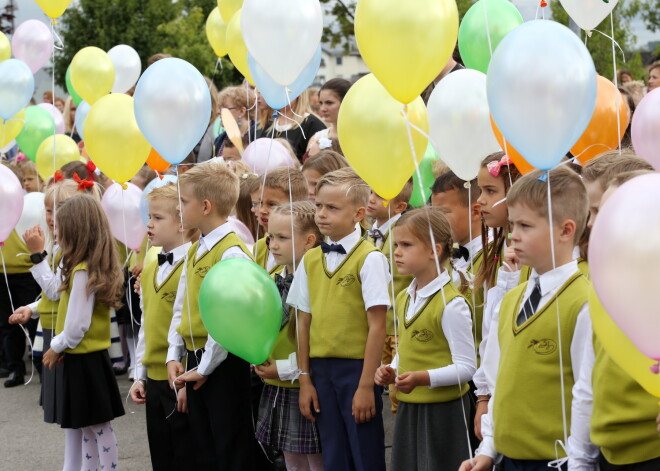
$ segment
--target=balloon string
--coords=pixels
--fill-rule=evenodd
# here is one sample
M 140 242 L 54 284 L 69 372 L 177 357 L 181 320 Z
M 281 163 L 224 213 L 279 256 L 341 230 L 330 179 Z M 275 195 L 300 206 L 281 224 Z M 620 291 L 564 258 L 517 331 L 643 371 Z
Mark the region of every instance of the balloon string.
M 614 34 L 613 15 L 613 11 L 611 11 L 610 15 L 612 49 L 613 69 L 613 76 L 614 84 L 617 89 L 615 96 L 615 101 L 617 121 L 618 151 L 620 156 L 622 152 L 621 143 L 622 136 L 621 135 L 621 127 L 620 104 L 620 96 L 621 94 L 618 90 L 618 81 L 617 68 L 615 46 Z M 625 54 L 624 56 L 624 63 L 625 61 Z
M 287 116 L 279 111 L 276 111 L 276 113 L 280 116 L 284 117 L 284 118 L 289 120 L 296 124 L 296 125 L 300 130 L 303 136 L 303 139 L 306 139 L 306 137 L 303 129 L 300 123 L 296 120 Z M 298 116 L 300 115 L 298 115 L 294 113 L 294 115 Z
M 477 315 L 476 296 L 474 288 L 474 276 L 470 276 L 470 280 L 468 281 L 470 290 L 473 309 L 472 311 L 473 325 L 473 335 L 475 342 L 474 346 L 475 348 L 475 356 L 478 355 L 479 349 L 477 338 L 478 330 L 479 326 L 477 324 Z M 468 224 L 470 241 L 474 240 L 473 239 L 472 214 L 472 197 L 471 182 L 467 180 L 465 186 L 468 190 L 468 207 L 469 211 Z M 474 257 L 472 251 L 468 251 L 470 266 L 474 272 Z M 466 276 L 469 271 L 470 270 L 466 270 Z
M 613 39 L 613 35 L 611 36 L 604 33 L 596 29 L 592 30 L 611 40 L 612 42 L 612 48 L 616 47 L 621 53 L 622 55 L 622 60 L 625 64 L 625 54 L 624 52 L 616 40 Z M 612 22 L 612 29 L 613 27 L 613 20 Z
M 489 52 L 491 59 L 492 57 L 493 52 L 491 36 L 489 25 L 487 9 L 488 7 L 488 2 L 485 2 L 483 12 L 484 10 L 484 17 L 485 23 L 488 42 Z

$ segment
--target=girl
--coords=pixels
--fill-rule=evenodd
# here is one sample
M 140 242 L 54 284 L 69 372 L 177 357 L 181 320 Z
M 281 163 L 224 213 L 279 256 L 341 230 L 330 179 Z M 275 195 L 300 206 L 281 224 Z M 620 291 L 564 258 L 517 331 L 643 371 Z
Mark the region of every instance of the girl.
M 97 469 L 99 462 L 104 470 L 116 469 L 118 465 L 118 451 L 115 437 L 110 421 L 124 412 L 109 358 L 111 308 L 117 308 L 122 295 L 123 279 L 109 225 L 100 203 L 90 195 L 78 195 L 64 201 L 56 211 L 56 234 L 62 253 L 60 299 L 54 336 L 49 349 L 43 356 L 43 365 L 50 369 L 62 363 L 62 376 L 56 378 L 56 422 L 66 429 L 65 462 L 72 463 L 71 469 Z
M 301 170 L 307 181 L 310 202 L 315 202 L 316 186 L 321 177 L 327 173 L 349 166 L 348 162 L 343 156 L 336 152 L 328 150 L 324 150 L 313 155 L 306 159 L 302 166 Z
M 334 78 L 325 83 L 320 89 L 319 94 L 320 116 L 328 127 L 316 133 L 310 140 L 307 150 L 309 156 L 313 155 L 319 151 L 330 147 L 332 140 L 338 139 L 336 127 L 339 109 L 344 98 L 351 86 L 350 81 L 340 78 Z
M 408 289 L 400 293 L 396 301 L 399 345 L 397 354 L 391 366 L 383 365 L 376 371 L 375 382 L 382 386 L 395 383 L 399 404 L 395 424 L 392 455 L 392 469 L 420 470 L 457 469 L 463 459 L 470 458 L 465 419 L 470 413 L 469 382 L 476 369 L 476 357 L 472 332 L 472 313 L 468 302 L 453 286 L 450 275 L 444 266 L 451 260 L 452 244 L 450 225 L 440 210 L 435 208 L 420 208 L 404 214 L 393 230 L 395 245 L 394 257 L 399 273 L 415 277 Z
M 26 193 L 37 192 L 44 190 L 44 182 L 38 174 L 36 166 L 34 162 L 28 160 L 24 160 L 20 166 L 22 174 L 22 184 L 24 189 Z
M 280 332 L 271 353 L 271 358 L 263 364 L 255 367 L 255 371 L 266 383 L 262 393 L 256 429 L 256 438 L 262 443 L 283 451 L 288 471 L 318 471 L 323 469 L 320 444 L 316 425 L 302 416 L 299 409 L 299 386 L 296 380 L 300 373 L 296 358 L 296 330 L 295 313 L 285 302 L 297 263 L 301 260 L 306 251 L 319 244 L 322 237 L 314 221 L 315 205 L 308 201 L 302 201 L 276 207 L 269 217 L 270 248 L 278 265 L 285 266 L 280 274 L 274 276 L 282 297 L 283 317 Z

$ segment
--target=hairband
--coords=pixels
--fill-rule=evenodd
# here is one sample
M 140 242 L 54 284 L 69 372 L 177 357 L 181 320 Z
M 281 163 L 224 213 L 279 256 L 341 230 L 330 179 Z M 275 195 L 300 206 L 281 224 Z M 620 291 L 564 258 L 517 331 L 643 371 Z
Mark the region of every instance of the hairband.
M 504 166 L 508 166 L 512 164 L 512 162 L 508 156 L 504 155 L 500 161 L 495 161 L 489 162 L 486 166 L 487 170 L 492 176 L 497 177 L 500 175 L 501 169 Z
M 79 190 L 85 190 L 94 186 L 94 182 L 90 181 L 86 179 L 81 179 L 75 171 L 73 175 L 73 180 L 77 182 Z

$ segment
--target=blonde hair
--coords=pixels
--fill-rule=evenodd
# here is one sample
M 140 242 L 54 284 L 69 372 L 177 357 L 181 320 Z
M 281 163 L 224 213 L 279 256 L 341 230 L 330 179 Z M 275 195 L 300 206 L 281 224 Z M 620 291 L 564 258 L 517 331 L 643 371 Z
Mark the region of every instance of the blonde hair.
M 24 179 L 28 176 L 34 175 L 40 178 L 38 174 L 36 164 L 30 160 L 26 159 L 18 165 Z
M 337 152 L 330 150 L 322 150 L 317 153 L 307 158 L 304 162 L 301 169 L 302 171 L 307 170 L 313 170 L 317 172 L 322 176 L 333 171 L 338 170 L 342 168 L 349 167 L 349 164 L 345 157 Z
M 219 93 L 219 103 L 221 107 L 227 98 L 234 103 L 235 107 L 248 109 L 252 109 L 256 102 L 255 92 L 242 86 L 232 86 L 222 89 Z
M 279 167 L 272 170 L 266 174 L 263 185 L 266 187 L 280 190 L 286 194 L 288 199 L 290 193 L 292 201 L 301 201 L 308 200 L 308 190 L 305 177 L 300 170 L 295 169 L 288 167 Z
M 171 182 L 159 187 L 153 188 L 146 196 L 146 198 L 149 202 L 154 201 L 160 201 L 168 203 L 169 212 L 176 217 L 180 217 L 180 214 L 178 210 L 179 200 L 179 196 L 177 186 L 175 183 Z M 186 241 L 194 239 L 198 231 L 196 228 L 184 231 L 183 235 Z
M 119 308 L 123 290 L 124 278 L 116 253 L 115 242 L 111 234 L 110 226 L 99 201 L 89 195 L 81 194 L 72 197 L 64 201 L 58 206 L 56 215 L 59 241 L 62 252 L 62 283 L 60 287 L 62 293 L 71 287 L 74 268 L 82 263 L 86 263 L 88 276 L 87 293 L 94 294 L 96 301 L 102 303 L 111 308 Z
M 317 195 L 323 186 L 335 186 L 342 187 L 346 192 L 346 197 L 357 207 L 366 207 L 370 196 L 370 187 L 357 174 L 351 167 L 347 167 L 329 173 L 323 176 L 317 183 L 316 191 Z
M 610 179 L 607 185 L 609 189 L 609 187 L 619 187 L 631 180 L 637 177 L 655 172 L 652 170 L 642 169 L 644 170 L 635 170 L 622 173 L 619 174 Z
M 404 184 L 402 189 L 398 195 L 391 200 L 391 204 L 398 204 L 402 202 L 407 203 L 410 201 L 412 195 L 413 187 L 413 182 L 412 177 Z
M 324 238 L 315 222 L 315 205 L 310 201 L 296 201 L 291 204 L 289 203 L 275 207 L 272 214 L 278 214 L 293 217 L 293 222 L 294 230 L 302 234 L 312 234 L 316 236 L 316 242 L 314 246 L 318 246 Z
M 616 175 L 637 170 L 642 170 L 653 171 L 654 169 L 647 161 L 639 157 L 629 149 L 625 149 L 620 155 L 618 151 L 612 151 L 606 152 L 593 159 L 588 161 L 582 172 L 582 177 L 586 183 L 591 183 L 598 182 L 602 191 L 606 189 L 608 184 Z
M 231 213 L 238 199 L 239 193 L 239 182 L 238 178 L 223 162 L 211 160 L 202 164 L 195 166 L 179 177 L 179 183 L 181 186 L 190 184 L 194 197 L 200 201 L 208 200 L 214 205 L 219 216 L 224 217 L 228 217 Z
M 59 204 L 65 200 L 79 194 L 87 194 L 100 202 L 102 197 L 101 191 L 96 183 L 92 186 L 88 188 L 81 188 L 80 185 L 73 180 L 65 179 L 50 186 L 46 191 L 44 197 L 44 202 L 49 202 L 53 205 Z
M 74 119 L 71 115 L 71 107 L 75 105 L 77 110 L 77 106 L 73 101 L 72 97 L 68 96 L 66 100 L 63 112 L 63 117 L 65 129 L 65 133 L 69 135 L 71 134 L 75 125 Z

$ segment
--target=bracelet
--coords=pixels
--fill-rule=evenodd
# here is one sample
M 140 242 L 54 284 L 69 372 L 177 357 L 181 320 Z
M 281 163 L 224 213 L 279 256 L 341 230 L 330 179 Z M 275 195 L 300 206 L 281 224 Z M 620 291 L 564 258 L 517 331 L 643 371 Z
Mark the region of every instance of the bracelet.
M 481 402 L 487 402 L 491 399 L 482 398 L 481 399 L 477 399 L 475 403 L 477 404 Z
M 304 372 L 302 371 L 298 374 L 301 375 L 310 375 L 310 373 L 308 372 Z

